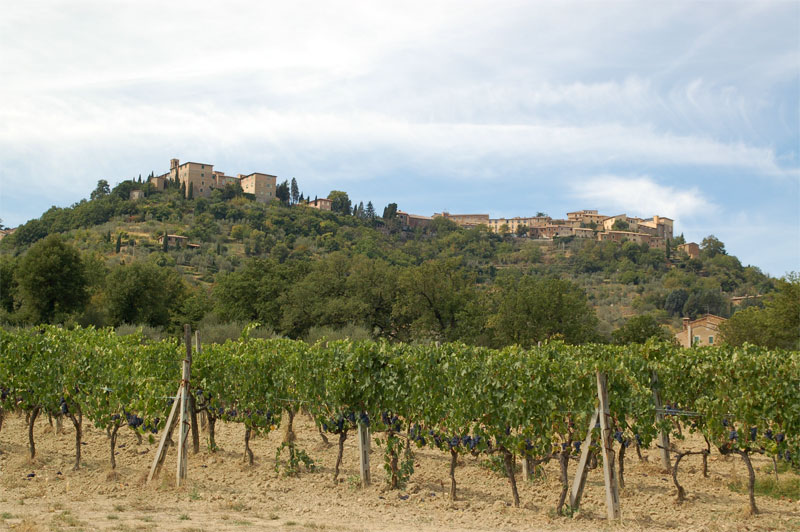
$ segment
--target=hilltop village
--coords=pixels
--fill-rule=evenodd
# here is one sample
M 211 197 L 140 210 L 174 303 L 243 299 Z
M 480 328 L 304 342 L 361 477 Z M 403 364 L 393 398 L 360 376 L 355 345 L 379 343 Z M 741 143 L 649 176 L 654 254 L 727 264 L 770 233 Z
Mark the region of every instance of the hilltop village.
M 658 249 L 666 250 L 668 240 L 673 238 L 673 219 L 657 215 L 647 219 L 631 217 L 626 214 L 609 215 L 601 214 L 596 210 L 582 210 L 567 213 L 567 219 L 555 219 L 540 212 L 536 216 L 505 218 L 491 218 L 489 214 L 453 214 L 448 212 L 436 213 L 429 217 L 397 211 L 397 216 L 402 226 L 409 229 L 427 225 L 433 218 L 440 217 L 450 220 L 462 227 L 486 226 L 490 231 L 500 234 L 511 234 L 532 239 L 545 240 L 568 237 L 619 242 L 628 241 Z M 171 159 L 169 171 L 161 175 L 149 177 L 149 181 L 156 190 L 164 190 L 170 181 L 177 182 L 187 197 L 209 197 L 213 189 L 223 189 L 229 185 L 239 185 L 244 193 L 252 195 L 258 202 L 267 203 L 276 198 L 277 176 L 257 171 L 249 174 L 226 175 L 224 171 L 214 170 L 214 164 L 191 162 L 180 163 L 179 159 Z M 332 200 L 324 198 L 301 200 L 300 205 L 327 211 L 332 211 Z M 694 259 L 699 253 L 699 247 L 695 242 L 681 245 L 681 250 Z M 132 191 L 132 199 L 141 191 Z

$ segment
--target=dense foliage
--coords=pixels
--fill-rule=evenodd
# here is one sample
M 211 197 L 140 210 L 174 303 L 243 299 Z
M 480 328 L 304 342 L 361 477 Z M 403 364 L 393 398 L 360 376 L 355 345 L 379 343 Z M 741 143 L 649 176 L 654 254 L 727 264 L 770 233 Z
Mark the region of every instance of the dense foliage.
M 169 333 L 188 322 L 194 325 L 256 320 L 289 338 L 314 338 L 318 329 L 359 328 L 363 336 L 377 339 L 458 341 L 481 346 L 529 345 L 558 337 L 572 344 L 614 340 L 612 333 L 634 315 L 649 314 L 658 324 L 678 329 L 681 315 L 694 318 L 706 312 L 727 317 L 746 306 L 769 299 L 755 297 L 739 308 L 732 305 L 731 296 L 766 296 L 774 291 L 776 282 L 752 266 L 744 266 L 712 235 L 703 240 L 700 258 L 690 259 L 677 249 L 683 236 L 670 240 L 667 252 L 630 242 L 619 243 L 567 238 L 544 242 L 517 235 L 492 234 L 484 227 L 465 229 L 439 217 L 423 228 L 402 227 L 395 202 L 385 207 L 380 217 L 371 202 L 357 201 L 343 191 L 330 191 L 335 213 L 301 206 L 300 199 L 306 197 L 295 180 L 281 184 L 282 198 L 265 206 L 235 187 L 213 191 L 209 198 L 187 199 L 177 186 L 159 192 L 140 180 L 126 180 L 112 189 L 103 179 L 88 199 L 67 208 L 54 207 L 0 241 L 0 322 L 22 325 L 55 323 L 103 326 L 148 325 Z M 128 199 L 132 190 L 141 189 L 146 197 L 135 201 Z M 182 242 L 163 238 L 165 234 L 186 237 Z M 747 318 L 766 317 L 748 310 Z
M 515 346 L 497 350 L 454 343 L 438 346 L 366 341 L 307 344 L 296 340 L 245 339 L 207 346 L 194 356 L 192 391 L 198 409 L 207 411 L 211 418 L 243 423 L 245 430 L 245 450 L 253 460 L 247 442 L 252 431 L 271 431 L 302 408 L 314 416 L 321 430 L 339 435 L 341 443 L 359 423 L 370 426 L 385 449 L 388 482 L 395 488 L 411 475 L 414 466 L 400 458 L 412 456 L 414 445 L 436 447 L 456 457 L 458 453 L 500 454 L 507 466 L 514 502 L 518 504 L 513 465 L 514 455 L 540 461 L 577 452 L 596 404 L 596 371 L 607 374 L 612 427 L 621 450 L 633 441 L 647 447 L 658 430 L 673 426 L 656 424 L 650 378 L 657 373 L 668 413 L 702 434 L 723 453 L 766 453 L 797 465 L 800 457 L 800 352 L 747 347 L 680 349 L 651 341 L 645 344 L 618 347 L 593 344 L 573 347 L 558 341 L 527 349 Z M 112 330 L 79 329 L 69 330 L 44 325 L 36 329 L 0 330 L 2 409 L 27 411 L 31 417 L 30 452 L 35 453 L 32 425 L 37 413 L 68 415 L 76 426 L 77 468 L 79 461 L 81 415 L 101 427 L 117 429 L 125 424 L 138 432 L 156 431 L 163 426 L 178 379 L 182 350 L 175 341 L 148 342 L 136 335 L 119 339 Z M 452 490 L 455 494 L 455 457 L 451 462 Z M 688 411 L 694 418 L 679 417 Z

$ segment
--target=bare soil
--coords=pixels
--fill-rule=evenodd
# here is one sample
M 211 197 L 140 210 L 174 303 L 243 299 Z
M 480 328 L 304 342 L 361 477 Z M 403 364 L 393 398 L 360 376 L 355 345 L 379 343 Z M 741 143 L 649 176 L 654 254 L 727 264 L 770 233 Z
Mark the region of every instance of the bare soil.
M 238 424 L 217 423 L 217 453 L 207 450 L 207 435 L 201 432 L 201 453 L 189 455 L 187 484 L 175 489 L 176 449 L 171 448 L 160 478 L 148 485 L 144 483 L 159 439 L 138 444 L 133 432 L 123 427 L 118 438 L 117 470 L 110 470 L 108 439 L 105 432 L 85 425 L 82 469 L 73 472 L 74 435 L 71 423 L 64 423 L 64 433 L 56 434 L 45 417 L 36 423 L 36 460 L 29 461 L 24 416 L 7 416 L 0 435 L 0 530 L 127 530 L 212 531 L 243 530 L 430 531 L 481 530 L 525 531 L 532 530 L 695 530 L 699 531 L 800 530 L 800 503 L 796 500 L 756 497 L 760 515 L 747 515 L 747 495 L 728 488 L 731 481 L 747 479 L 742 459 L 714 454 L 709 459 L 709 478 L 703 478 L 699 455 L 682 460 L 680 478 L 688 499 L 677 506 L 671 476 L 660 469 L 657 450 L 643 450 L 648 462 L 640 462 L 631 447 L 625 461 L 625 487 L 621 491 L 621 523 L 607 522 L 602 467 L 590 471 L 580 512 L 571 517 L 556 516 L 553 509 L 561 492 L 557 460 L 544 466 L 546 477 L 529 483 L 518 479 L 521 507 L 513 508 L 508 480 L 481 464 L 487 457 L 464 457 L 457 468 L 458 500 L 449 501 L 449 454 L 435 450 L 416 450 L 415 472 L 405 489 L 392 491 L 386 487 L 382 449 L 373 444 L 371 456 L 372 485 L 363 489 L 358 486 L 357 435 L 347 437 L 339 484 L 331 482 L 336 456 L 335 435 L 326 446 L 308 417 L 299 414 L 295 421 L 298 447 L 305 450 L 317 463 L 317 470 L 290 477 L 275 472 L 275 454 L 283 436 L 282 430 L 250 440 L 256 464 L 247 466 L 244 456 L 244 427 Z M 757 455 L 753 460 L 759 476 L 767 476 L 771 460 Z M 570 478 L 577 464 L 570 461 Z

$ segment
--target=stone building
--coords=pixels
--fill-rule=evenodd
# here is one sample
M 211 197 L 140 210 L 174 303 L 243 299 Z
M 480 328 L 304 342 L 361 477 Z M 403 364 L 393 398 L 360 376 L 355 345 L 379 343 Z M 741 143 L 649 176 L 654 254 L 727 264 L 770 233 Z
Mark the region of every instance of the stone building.
M 240 183 L 244 192 L 255 196 L 256 201 L 263 203 L 267 203 L 275 198 L 276 181 L 277 177 L 272 175 L 255 172 L 245 176 L 240 176 Z
M 686 253 L 691 259 L 695 259 L 699 258 L 700 254 L 700 249 L 698 244 L 693 242 L 682 244 L 677 247 L 678 251 L 682 251 Z
M 688 318 L 683 318 L 683 327 L 681 331 L 675 334 L 676 339 L 682 347 L 702 346 L 717 345 L 721 343 L 719 335 L 719 325 L 727 320 L 721 317 L 710 314 L 707 314 L 693 321 Z
M 255 172 L 247 175 L 229 176 L 223 172 L 214 170 L 213 165 L 206 163 L 187 162 L 182 164 L 175 158 L 170 160 L 170 171 L 160 176 L 151 177 L 149 181 L 157 190 L 165 190 L 168 181 L 176 181 L 180 184 L 185 186 L 185 194 L 188 199 L 190 194 L 195 198 L 210 196 L 212 189 L 221 189 L 230 184 L 239 184 L 245 193 L 254 195 L 256 200 L 262 203 L 267 203 L 275 197 L 276 181 L 278 177 L 268 174 Z
M 434 213 L 433 218 L 442 217 L 450 220 L 463 227 L 474 227 L 480 225 L 484 225 L 489 226 L 489 214 L 451 214 L 447 212 L 443 212 L 441 213 Z

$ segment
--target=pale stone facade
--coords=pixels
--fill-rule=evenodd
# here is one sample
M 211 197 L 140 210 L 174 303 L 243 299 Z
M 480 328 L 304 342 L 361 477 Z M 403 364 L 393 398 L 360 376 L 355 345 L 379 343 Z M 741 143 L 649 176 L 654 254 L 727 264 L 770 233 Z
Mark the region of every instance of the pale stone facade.
M 480 225 L 489 225 L 489 214 L 451 214 L 447 212 L 443 212 L 441 213 L 434 213 L 433 217 L 442 217 L 450 220 L 463 227 L 474 227 Z
M 164 190 L 168 181 L 176 181 L 185 187 L 185 194 L 187 198 L 191 195 L 195 198 L 210 196 L 212 190 L 216 188 L 220 189 L 230 184 L 240 184 L 244 192 L 255 196 L 256 201 L 266 203 L 275 197 L 276 181 L 278 177 L 271 175 L 257 172 L 246 175 L 230 176 L 221 171 L 215 171 L 212 164 L 191 162 L 181 164 L 178 159 L 170 159 L 170 171 L 160 176 L 151 177 L 149 181 L 157 190 Z
M 722 341 L 719 337 L 719 325 L 727 320 L 724 318 L 710 314 L 704 316 L 692 321 L 688 318 L 683 318 L 683 327 L 681 332 L 675 334 L 676 339 L 682 347 L 718 345 Z
M 417 227 L 423 227 L 429 224 L 432 218 L 408 213 L 398 210 L 396 214 L 403 228 L 411 229 L 415 229 Z
M 695 259 L 699 258 L 700 254 L 700 249 L 698 244 L 693 242 L 689 242 L 691 243 L 686 243 L 678 246 L 677 250 L 685 252 L 690 258 Z
M 332 211 L 332 201 L 326 198 L 320 198 L 308 201 L 303 205 L 320 210 L 327 211 Z
M 260 173 L 254 173 L 240 177 L 240 182 L 243 192 L 254 195 L 257 201 L 264 203 L 268 202 L 275 197 L 276 180 L 276 176 Z

